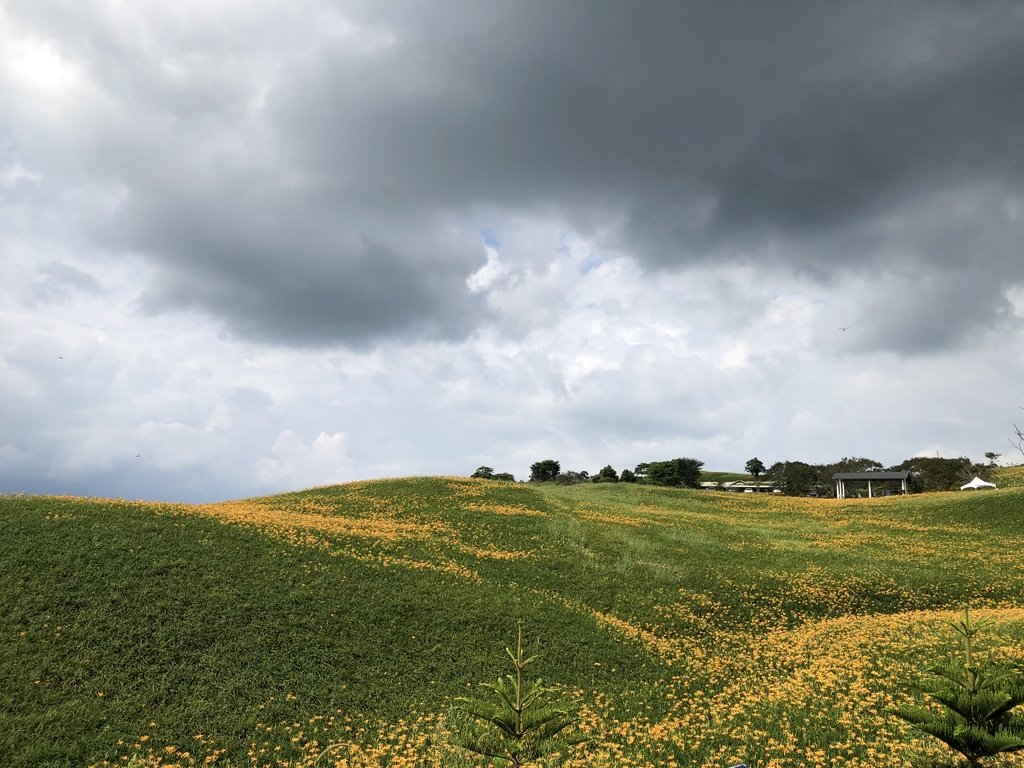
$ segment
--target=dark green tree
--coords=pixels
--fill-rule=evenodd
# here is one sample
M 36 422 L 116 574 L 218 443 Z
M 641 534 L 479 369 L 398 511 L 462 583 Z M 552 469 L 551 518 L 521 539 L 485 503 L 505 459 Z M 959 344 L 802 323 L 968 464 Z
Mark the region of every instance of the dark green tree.
M 678 458 L 666 461 L 652 462 L 647 465 L 645 482 L 652 484 L 679 487 L 699 488 L 701 469 L 704 462 L 691 458 Z
M 531 469 L 530 482 L 537 482 L 554 481 L 560 472 L 560 463 L 556 460 L 542 460 L 531 465 Z
M 980 659 L 974 647 L 976 637 L 983 628 L 980 623 L 972 622 L 966 607 L 963 620 L 952 625 L 960 646 L 960 656 L 928 668 L 931 678 L 917 687 L 936 707 L 917 706 L 900 709 L 895 714 L 912 724 L 917 730 L 935 737 L 966 758 L 968 766 L 980 766 L 982 758 L 1024 750 L 1024 718 L 1012 711 L 1024 703 L 1024 671 L 1019 666 L 993 660 L 990 655 Z
M 745 467 L 746 472 L 750 474 L 755 480 L 762 474 L 765 472 L 765 467 L 762 461 L 756 457 L 754 457 L 746 462 Z
M 491 479 L 502 481 L 514 482 L 515 480 L 514 475 L 510 473 L 505 472 L 503 473 L 495 473 Z
M 476 478 L 490 479 L 493 478 L 493 468 L 485 466 L 480 466 L 472 473 L 471 477 Z
M 589 482 L 591 478 L 587 471 L 580 471 L 567 470 L 567 471 L 558 473 L 553 480 L 560 485 L 571 485 Z
M 637 479 L 635 475 L 631 470 L 627 469 L 623 469 L 620 475 L 620 482 L 627 483 L 636 483 Z
M 635 466 L 633 471 L 636 478 L 638 482 L 643 482 L 646 478 L 647 472 L 649 467 L 649 463 L 641 463 Z
M 791 496 L 801 496 L 820 493 L 818 474 L 814 467 L 804 462 L 796 461 L 788 461 L 784 462 L 777 462 L 768 470 L 767 474 L 781 492 Z
M 615 483 L 619 482 L 619 476 L 615 469 L 611 465 L 607 465 L 601 469 L 594 478 L 594 483 Z
M 919 492 L 926 492 L 956 490 L 963 484 L 970 481 L 976 473 L 984 478 L 988 469 L 982 465 L 975 465 L 968 457 L 959 457 L 954 459 L 937 457 L 914 457 L 899 464 L 893 469 L 909 471 L 912 490 Z
M 544 684 L 543 680 L 526 681 L 524 672 L 538 656 L 525 657 L 523 651 L 522 625 L 518 629 L 516 650 L 504 649 L 513 667 L 513 673 L 500 677 L 494 682 L 479 685 L 491 695 L 488 699 L 463 697 L 457 700 L 457 709 L 471 718 L 456 734 L 456 744 L 488 760 L 496 760 L 517 768 L 567 750 L 585 741 L 575 730 L 578 720 L 571 708 L 557 701 L 558 688 Z

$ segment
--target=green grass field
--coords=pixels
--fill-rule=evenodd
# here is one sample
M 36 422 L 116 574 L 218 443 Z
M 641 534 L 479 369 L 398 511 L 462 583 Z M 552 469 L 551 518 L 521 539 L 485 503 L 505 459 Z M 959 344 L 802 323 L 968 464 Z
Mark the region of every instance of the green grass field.
M 542 653 L 536 671 L 577 703 L 592 741 L 564 763 L 569 766 L 727 766 L 744 761 L 753 768 L 925 766 L 950 757 L 942 748 L 910 732 L 890 711 L 910 699 L 909 686 L 925 665 L 954 651 L 948 624 L 966 601 L 992 625 L 984 645 L 1003 657 L 1024 661 L 1024 486 L 989 492 L 838 501 L 673 490 L 633 485 L 534 486 L 456 478 L 423 478 L 350 484 L 273 497 L 202 506 L 23 496 L 0 496 L 0 766 L 297 766 L 326 766 L 469 766 L 446 741 L 452 700 L 506 671 L 502 656 L 521 619 L 530 651 Z M 990 765 L 1024 765 L 1011 756 Z

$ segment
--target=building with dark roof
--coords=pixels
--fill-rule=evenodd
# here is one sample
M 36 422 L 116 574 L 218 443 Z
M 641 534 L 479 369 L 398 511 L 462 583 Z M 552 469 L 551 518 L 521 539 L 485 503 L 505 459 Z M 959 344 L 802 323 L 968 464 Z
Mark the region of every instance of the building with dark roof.
M 832 476 L 836 486 L 836 499 L 846 498 L 846 482 L 867 482 L 868 494 L 869 498 L 874 496 L 873 489 L 874 485 L 880 482 L 900 482 L 900 493 L 905 494 L 909 493 L 908 482 L 910 471 L 869 471 L 865 472 L 859 472 L 837 473 Z

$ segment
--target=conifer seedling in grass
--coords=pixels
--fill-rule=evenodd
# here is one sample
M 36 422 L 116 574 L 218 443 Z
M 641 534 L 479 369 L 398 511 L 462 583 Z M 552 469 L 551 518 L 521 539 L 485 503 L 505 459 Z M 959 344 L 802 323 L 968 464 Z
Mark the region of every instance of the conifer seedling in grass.
M 928 668 L 933 678 L 918 685 L 919 689 L 939 707 L 907 707 L 896 712 L 897 716 L 911 723 L 917 730 L 935 737 L 966 758 L 967 766 L 980 766 L 982 758 L 1024 750 L 1024 718 L 1013 711 L 1024 702 L 1024 670 L 1010 664 L 993 660 L 989 654 L 980 658 L 974 645 L 976 636 L 984 629 L 984 623 L 972 622 L 965 606 L 963 620 L 952 624 L 963 655 Z
M 457 710 L 470 717 L 454 738 L 457 745 L 482 757 L 518 768 L 558 754 L 587 741 L 572 730 L 578 721 L 571 707 L 561 704 L 556 697 L 560 689 L 545 684 L 541 678 L 529 682 L 524 679 L 525 668 L 539 657 L 524 657 L 522 626 L 518 627 L 516 650 L 505 649 L 515 672 L 479 686 L 492 694 L 488 699 L 463 697 L 457 700 Z

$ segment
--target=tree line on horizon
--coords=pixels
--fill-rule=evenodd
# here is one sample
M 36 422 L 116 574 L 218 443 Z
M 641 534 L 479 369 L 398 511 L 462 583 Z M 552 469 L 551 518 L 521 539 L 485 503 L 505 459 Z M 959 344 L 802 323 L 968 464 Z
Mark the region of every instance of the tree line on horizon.
M 988 464 L 976 463 L 966 457 L 954 458 L 932 457 L 913 457 L 887 467 L 875 460 L 861 457 L 846 457 L 836 462 L 825 464 L 811 464 L 799 461 L 782 461 L 774 463 L 764 471 L 764 477 L 785 495 L 835 497 L 835 487 L 833 476 L 838 473 L 871 472 L 875 471 L 908 472 L 908 491 L 914 493 L 956 490 L 976 476 L 987 479 L 988 471 L 994 466 L 994 459 Z M 847 494 L 867 491 L 867 481 L 846 481 Z
M 756 481 L 763 480 L 785 495 L 835 497 L 833 475 L 837 473 L 884 471 L 909 471 L 908 486 L 911 493 L 955 490 L 975 476 L 985 478 L 1000 454 L 987 453 L 988 464 L 975 463 L 968 458 L 914 457 L 888 467 L 875 460 L 862 457 L 845 457 L 833 463 L 813 464 L 801 461 L 778 461 L 767 467 L 756 456 L 746 462 L 745 471 Z M 529 482 L 549 482 L 565 485 L 585 483 L 635 483 L 684 488 L 701 488 L 703 460 L 686 457 L 641 463 L 634 468 L 618 471 L 609 464 L 592 475 L 587 471 L 563 470 L 558 460 L 546 459 L 531 464 Z M 495 473 L 492 467 L 480 466 L 471 477 L 515 482 L 512 473 Z M 866 492 L 867 484 L 847 481 L 847 493 Z
M 674 487 L 699 488 L 703 461 L 683 457 L 669 460 L 639 463 L 633 470 L 623 469 L 620 473 L 608 464 L 592 476 L 588 471 L 562 470 L 560 462 L 554 459 L 545 459 L 532 464 L 529 482 L 551 482 L 564 485 L 584 483 L 641 483 Z M 481 466 L 470 477 L 514 481 L 514 476 L 509 473 L 495 473 L 491 467 Z

